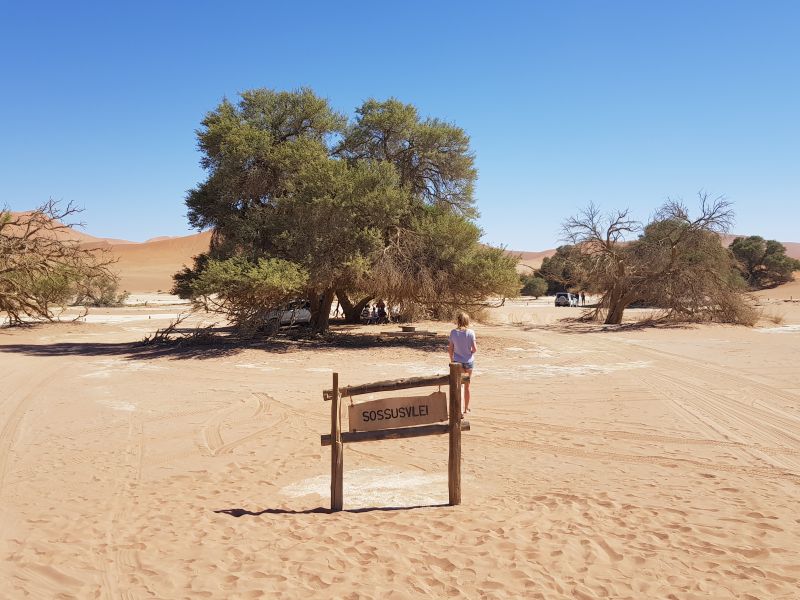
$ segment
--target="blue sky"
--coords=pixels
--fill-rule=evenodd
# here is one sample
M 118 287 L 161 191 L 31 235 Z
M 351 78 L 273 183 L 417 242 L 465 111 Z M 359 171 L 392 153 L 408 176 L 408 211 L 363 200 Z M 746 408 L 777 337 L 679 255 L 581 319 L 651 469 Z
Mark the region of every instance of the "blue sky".
M 242 90 L 257 87 L 289 89 L 308 85 L 349 116 L 364 98 L 393 96 L 418 106 L 422 114 L 453 121 L 470 133 L 480 175 L 476 195 L 487 242 L 530 251 L 552 247 L 558 242 L 560 221 L 592 201 L 607 209 L 629 207 L 643 220 L 666 197 L 681 197 L 691 204 L 700 188 L 735 201 L 738 232 L 800 242 L 800 2 L 671 1 L 667 2 L 552 2 L 126 2 L 0 2 L 0 203 L 20 211 L 50 198 L 73 200 L 84 207 L 89 234 L 135 240 L 187 233 L 184 192 L 203 179 L 194 132 L 205 113 Z

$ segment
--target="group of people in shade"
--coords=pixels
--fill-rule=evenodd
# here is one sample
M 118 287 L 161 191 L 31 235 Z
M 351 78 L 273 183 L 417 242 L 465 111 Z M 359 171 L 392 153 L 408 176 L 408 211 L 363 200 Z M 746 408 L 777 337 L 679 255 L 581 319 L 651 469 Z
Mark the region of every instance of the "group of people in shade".
M 585 292 L 577 292 L 573 295 L 575 295 L 578 300 L 577 300 L 581 306 L 585 306 L 586 304 L 586 297 Z
M 382 301 L 370 307 L 368 303 L 361 312 L 361 320 L 367 324 L 382 324 L 390 322 L 390 318 L 385 305 Z

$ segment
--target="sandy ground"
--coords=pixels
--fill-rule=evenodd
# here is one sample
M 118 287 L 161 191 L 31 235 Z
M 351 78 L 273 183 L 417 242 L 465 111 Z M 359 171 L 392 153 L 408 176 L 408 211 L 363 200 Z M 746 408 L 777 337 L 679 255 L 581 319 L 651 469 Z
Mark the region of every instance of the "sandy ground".
M 602 329 L 558 320 L 580 309 L 554 309 L 549 300 L 513 302 L 491 314 L 494 324 L 476 325 L 479 345 L 470 432 L 463 434 L 463 505 L 447 507 L 447 436 L 346 445 L 345 450 L 345 513 L 328 514 L 330 450 L 320 446 L 319 435 L 329 430 L 329 405 L 321 400 L 335 369 L 344 385 L 447 371 L 444 338 L 422 346 L 400 341 L 373 348 L 256 349 L 192 348 L 177 353 L 133 344 L 186 308 L 162 296 L 143 306 L 92 312 L 86 322 L 0 331 L 0 595 L 4 598 L 679 598 L 797 598 L 800 587 L 800 307 L 800 287 L 761 294 L 763 308 L 777 315 L 756 329 L 720 326 L 659 329 Z M 446 324 L 422 324 L 445 334 Z

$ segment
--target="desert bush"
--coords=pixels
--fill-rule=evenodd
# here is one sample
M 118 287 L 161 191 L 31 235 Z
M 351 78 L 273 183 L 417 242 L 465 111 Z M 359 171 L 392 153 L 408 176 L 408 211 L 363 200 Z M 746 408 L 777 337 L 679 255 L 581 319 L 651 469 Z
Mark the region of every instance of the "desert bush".
M 533 296 L 537 298 L 547 293 L 548 289 L 548 282 L 543 278 L 537 275 L 523 275 L 521 278 L 522 286 L 521 295 L 528 296 Z
M 769 322 L 776 325 L 780 325 L 784 324 L 785 320 L 785 315 L 781 313 L 777 312 L 767 311 L 762 311 L 762 317 Z
M 547 284 L 547 295 L 553 295 L 559 292 L 567 292 L 576 287 L 585 290 L 590 290 L 590 283 L 584 275 L 585 262 L 579 249 L 571 245 L 562 245 L 557 248 L 554 255 L 543 259 L 542 265 L 537 271 L 537 276 L 543 278 Z
M 77 305 L 97 307 L 110 307 L 123 305 L 129 296 L 128 291 L 119 291 L 119 277 L 109 272 L 87 280 L 78 286 L 77 294 L 74 300 L 73 304 Z

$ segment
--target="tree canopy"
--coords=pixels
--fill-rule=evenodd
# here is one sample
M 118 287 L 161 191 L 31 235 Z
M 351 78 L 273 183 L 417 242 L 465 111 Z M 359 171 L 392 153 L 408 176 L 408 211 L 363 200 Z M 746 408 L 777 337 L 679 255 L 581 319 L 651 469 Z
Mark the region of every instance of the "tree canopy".
M 546 293 L 551 295 L 560 292 L 564 292 L 574 288 L 588 289 L 590 285 L 582 271 L 584 267 L 580 251 L 572 245 L 562 245 L 557 248 L 554 255 L 543 259 L 542 265 L 537 271 L 538 275 L 544 279 L 547 285 Z
M 731 243 L 730 248 L 739 263 L 739 267 L 743 275 L 752 289 L 770 288 L 793 280 L 793 272 L 800 269 L 800 261 L 787 256 L 785 246 L 774 240 L 766 240 L 759 236 L 751 236 L 736 239 Z
M 366 298 L 381 297 L 391 302 L 462 306 L 484 302 L 488 296 L 515 294 L 519 285 L 510 283 L 515 261 L 496 249 L 481 246 L 472 190 L 477 176 L 467 134 L 457 126 L 435 119 L 421 119 L 415 107 L 393 99 L 364 101 L 352 123 L 309 89 L 287 92 L 258 89 L 244 92 L 236 105 L 226 100 L 204 118 L 197 137 L 207 178 L 187 194 L 188 217 L 193 227 L 214 229 L 210 254 L 176 277 L 176 289 L 187 296 L 198 293 L 190 282 L 214 261 L 235 259 L 257 264 L 259 260 L 278 259 L 293 264 L 306 275 L 297 295 L 311 301 L 313 328 L 324 332 L 335 293 L 351 316 Z

